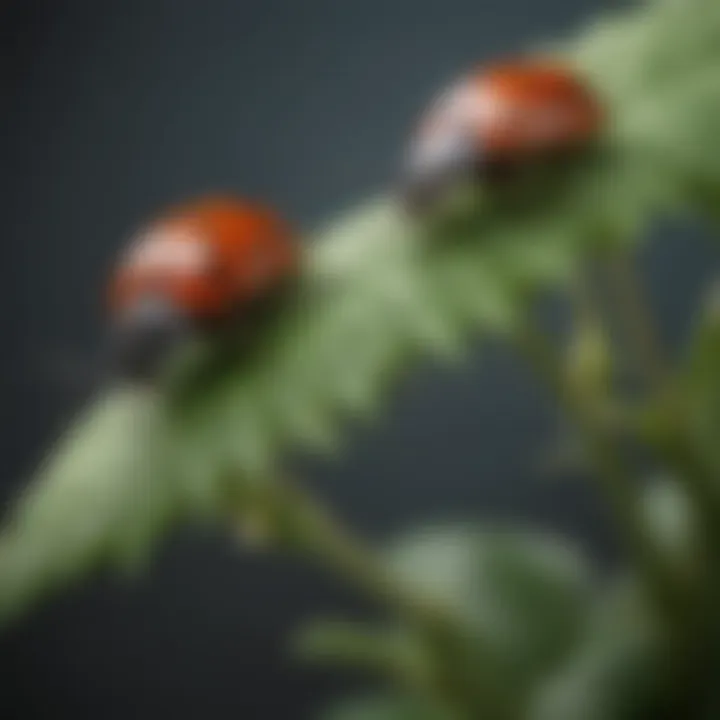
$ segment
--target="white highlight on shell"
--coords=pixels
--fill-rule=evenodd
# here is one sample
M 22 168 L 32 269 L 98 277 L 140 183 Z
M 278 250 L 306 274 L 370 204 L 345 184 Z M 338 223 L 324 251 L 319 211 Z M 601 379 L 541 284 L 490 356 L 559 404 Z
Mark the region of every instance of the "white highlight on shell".
M 507 105 L 491 89 L 486 87 L 480 88 L 471 82 L 463 81 L 450 88 L 437 99 L 432 114 L 436 119 L 438 126 L 453 127 L 457 129 L 471 129 L 480 125 L 502 122 L 507 114 Z
M 138 272 L 150 272 L 159 270 L 188 275 L 198 274 L 206 270 L 210 261 L 209 249 L 197 232 L 189 229 L 176 227 L 162 227 L 149 230 L 140 234 L 131 246 L 125 261 L 127 267 Z

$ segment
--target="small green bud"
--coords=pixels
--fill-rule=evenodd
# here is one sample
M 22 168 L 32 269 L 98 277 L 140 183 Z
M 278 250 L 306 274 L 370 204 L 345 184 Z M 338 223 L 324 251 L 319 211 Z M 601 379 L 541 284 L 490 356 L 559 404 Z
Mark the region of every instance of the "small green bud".
M 587 322 L 579 327 L 569 346 L 567 353 L 566 366 L 569 379 L 573 387 L 578 391 L 593 393 L 604 390 L 608 386 L 612 371 L 612 356 L 610 346 L 605 332 L 599 324 L 594 322 Z

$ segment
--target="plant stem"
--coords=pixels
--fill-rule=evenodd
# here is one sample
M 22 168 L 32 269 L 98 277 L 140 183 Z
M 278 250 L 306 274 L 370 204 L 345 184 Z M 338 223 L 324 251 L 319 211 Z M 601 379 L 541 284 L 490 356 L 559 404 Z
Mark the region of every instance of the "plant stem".
M 639 490 L 634 478 L 617 452 L 603 420 L 595 405 L 595 400 L 566 381 L 562 363 L 555 350 L 542 333 L 527 324 L 519 338 L 520 349 L 529 360 L 546 385 L 558 399 L 563 409 L 577 422 L 596 465 L 602 490 L 606 496 L 618 525 L 624 543 L 644 577 L 656 600 L 659 608 L 664 612 L 674 614 L 682 600 L 678 595 L 679 586 L 675 574 L 665 561 L 661 552 L 652 539 L 641 513 Z
M 667 376 L 667 372 L 662 350 L 651 312 L 646 301 L 641 281 L 634 266 L 633 259 L 627 252 L 620 250 L 615 252 L 610 256 L 609 267 L 610 271 L 609 276 L 618 308 L 616 313 L 624 325 L 625 340 L 632 349 L 639 375 L 652 387 L 662 387 Z
M 653 409 L 655 413 L 654 422 L 651 427 L 643 427 L 640 431 L 643 439 L 668 466 L 683 484 L 701 521 L 707 548 L 715 556 L 720 545 L 720 528 L 717 521 L 720 516 L 720 495 L 717 476 L 704 460 L 697 448 L 692 434 L 689 428 L 686 413 L 682 399 L 674 389 L 670 388 Z
M 708 468 L 698 452 L 688 425 L 683 399 L 674 379 L 665 366 L 651 312 L 645 299 L 641 282 L 628 252 L 618 251 L 612 256 L 611 273 L 617 299 L 620 306 L 618 314 L 624 321 L 628 338 L 633 345 L 637 363 L 654 392 L 653 406 L 662 414 L 659 433 L 644 433 L 643 438 L 680 479 L 684 480 L 686 489 L 693 500 L 699 516 L 703 518 L 706 533 L 714 544 L 718 538 L 717 519 L 720 515 L 720 501 L 715 474 Z
M 290 482 L 275 479 L 255 495 L 255 508 L 261 508 L 269 525 L 271 537 L 277 547 L 303 556 L 319 563 L 370 597 L 391 608 L 427 641 L 440 660 L 435 667 L 436 674 L 427 690 L 431 697 L 444 703 L 458 720 L 472 720 L 476 714 L 472 709 L 477 699 L 481 697 L 483 707 L 492 709 L 492 716 L 502 720 L 516 720 L 520 695 L 509 683 L 507 677 L 500 676 L 493 670 L 497 665 L 492 649 L 485 646 L 482 637 L 473 636 L 474 661 L 484 662 L 489 673 L 475 673 L 470 683 L 452 673 L 453 660 L 467 645 L 471 631 L 463 619 L 421 590 L 404 583 L 375 551 L 349 532 L 326 507 L 301 487 Z
M 402 614 L 424 625 L 439 626 L 451 621 L 445 609 L 424 597 L 419 597 L 393 576 L 373 550 L 354 536 L 316 499 L 297 485 L 286 481 L 274 484 L 272 504 L 277 526 L 281 534 L 281 539 L 291 550 L 307 555 L 349 581 L 365 593 L 396 609 Z

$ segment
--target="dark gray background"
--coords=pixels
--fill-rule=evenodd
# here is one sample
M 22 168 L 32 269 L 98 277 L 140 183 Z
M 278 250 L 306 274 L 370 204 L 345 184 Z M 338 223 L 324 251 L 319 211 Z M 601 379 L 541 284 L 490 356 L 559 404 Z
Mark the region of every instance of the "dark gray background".
M 429 95 L 466 65 L 569 30 L 606 4 L 598 0 L 250 0 L 5 0 L 0 11 L 2 110 L 0 114 L 0 210 L 3 256 L 3 469 L 0 493 L 8 498 L 82 396 L 102 329 L 100 294 L 112 255 L 135 225 L 164 204 L 211 190 L 231 189 L 270 200 L 305 227 L 382 186 L 391 178 L 409 126 Z M 304 617 L 358 606 L 348 593 L 317 573 L 276 560 L 238 555 L 223 539 L 184 534 L 165 547 L 152 574 L 138 586 L 123 589 L 104 580 L 60 600 L 0 640 L 0 715 L 7 720 L 75 717 L 146 720 L 166 715 L 183 718 L 310 718 L 323 699 L 339 693 L 348 682 L 329 673 L 298 669 L 284 656 L 285 633 Z M 486 517 L 528 518 L 569 532 L 604 560 L 612 555 L 612 541 L 595 498 L 578 484 L 548 484 L 535 470 L 544 442 L 552 436 L 554 419 L 543 399 L 503 351 L 492 349 L 459 372 L 428 368 L 415 379 L 380 426 L 358 434 L 348 453 L 334 466 L 307 463 L 306 473 L 359 528 L 376 537 L 421 518 Z M 718 259 L 702 241 L 693 244 L 686 228 L 663 231 L 646 263 L 667 341 L 675 345 L 684 335 L 693 300 Z

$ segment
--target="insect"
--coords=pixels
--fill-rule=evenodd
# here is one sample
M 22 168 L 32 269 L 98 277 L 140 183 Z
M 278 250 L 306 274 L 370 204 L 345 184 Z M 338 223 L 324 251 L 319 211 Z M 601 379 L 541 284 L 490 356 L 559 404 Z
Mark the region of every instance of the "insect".
M 405 170 L 404 193 L 411 206 L 423 206 L 460 180 L 488 181 L 531 162 L 544 161 L 574 153 L 590 144 L 599 136 L 603 123 L 603 114 L 600 103 L 589 88 L 567 68 L 543 59 L 524 59 L 479 69 L 462 78 L 439 96 L 422 119 L 410 147 Z
M 190 333 L 212 329 L 245 316 L 260 303 L 271 296 L 295 276 L 299 254 L 293 231 L 273 211 L 257 205 L 234 199 L 214 198 L 201 200 L 179 207 L 152 221 L 133 238 L 121 256 L 110 282 L 109 300 L 114 338 L 113 353 L 118 372 L 125 377 L 152 378 L 170 349 Z

